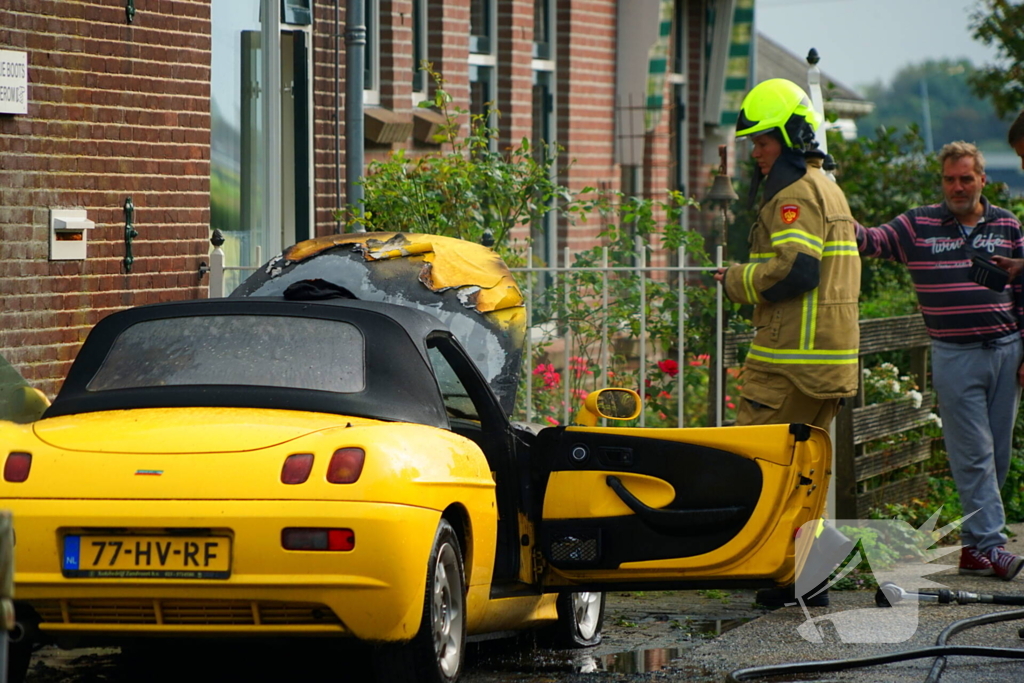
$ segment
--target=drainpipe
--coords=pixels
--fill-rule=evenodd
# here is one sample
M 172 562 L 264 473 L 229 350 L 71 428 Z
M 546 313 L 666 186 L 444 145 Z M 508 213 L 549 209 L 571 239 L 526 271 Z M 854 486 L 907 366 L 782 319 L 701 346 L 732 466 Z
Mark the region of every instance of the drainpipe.
M 338 210 L 342 207 L 341 176 L 341 160 L 340 141 L 341 137 L 340 72 L 340 45 L 341 35 L 340 24 L 341 0 L 334 0 L 334 74 L 335 78 L 334 91 L 334 138 L 335 166 L 335 189 L 336 197 L 334 205 Z M 335 228 L 335 234 L 343 232 L 343 219 L 339 219 Z
M 275 2 L 264 2 L 262 6 L 262 67 L 266 97 L 262 97 L 262 111 L 264 118 L 263 138 L 265 146 L 264 151 L 263 186 L 266 190 L 262 205 L 262 236 L 255 243 L 264 247 L 264 252 L 273 255 L 282 252 L 282 188 L 280 176 L 282 165 L 282 91 L 281 68 L 281 5 Z M 257 266 L 262 265 L 257 258 Z
M 366 37 L 365 14 L 365 0 L 348 0 L 346 15 L 346 192 L 348 215 L 356 219 L 353 232 L 366 232 L 362 223 L 364 190 L 360 182 L 364 165 L 364 108 L 363 99 Z

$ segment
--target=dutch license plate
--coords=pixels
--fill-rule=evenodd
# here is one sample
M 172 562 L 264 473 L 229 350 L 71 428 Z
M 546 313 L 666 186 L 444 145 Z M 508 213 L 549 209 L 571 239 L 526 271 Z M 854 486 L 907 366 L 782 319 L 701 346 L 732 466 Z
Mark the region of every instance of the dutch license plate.
M 62 572 L 64 576 L 84 578 L 154 578 L 177 579 L 221 579 L 230 577 L 231 540 L 225 536 L 200 536 L 66 535 L 63 540 Z

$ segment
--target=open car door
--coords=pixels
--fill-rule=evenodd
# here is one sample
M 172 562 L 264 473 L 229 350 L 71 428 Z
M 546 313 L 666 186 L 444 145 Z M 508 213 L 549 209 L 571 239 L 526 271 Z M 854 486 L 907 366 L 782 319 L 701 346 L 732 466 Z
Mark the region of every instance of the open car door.
M 591 590 L 705 587 L 758 587 L 793 583 L 799 563 L 794 538 L 802 523 L 821 516 L 831 471 L 831 444 L 826 431 L 805 425 L 759 426 L 695 429 L 573 427 L 544 429 L 538 436 L 537 456 L 542 480 L 546 477 L 538 534 L 539 549 L 545 561 L 542 580 L 547 590 L 570 586 Z M 810 545 L 801 543 L 802 554 Z

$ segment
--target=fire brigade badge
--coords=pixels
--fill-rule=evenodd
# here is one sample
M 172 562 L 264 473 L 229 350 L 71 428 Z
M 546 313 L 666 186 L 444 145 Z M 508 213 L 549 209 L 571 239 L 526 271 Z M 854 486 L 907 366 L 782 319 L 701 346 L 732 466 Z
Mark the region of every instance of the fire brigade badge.
M 781 219 L 786 225 L 794 223 L 799 218 L 800 212 L 800 208 L 796 205 L 789 204 L 781 206 Z

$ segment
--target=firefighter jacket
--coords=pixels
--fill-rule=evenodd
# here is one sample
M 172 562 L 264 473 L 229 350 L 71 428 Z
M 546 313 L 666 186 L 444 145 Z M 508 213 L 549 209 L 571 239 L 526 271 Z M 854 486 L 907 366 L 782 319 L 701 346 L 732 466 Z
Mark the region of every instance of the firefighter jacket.
M 750 263 L 732 265 L 725 277 L 726 295 L 734 302 L 754 305 L 753 321 L 755 335 L 746 360 L 746 368 L 786 376 L 801 391 L 812 398 L 829 399 L 855 395 L 858 385 L 859 314 L 858 305 L 861 266 L 850 208 L 840 188 L 820 171 L 821 160 L 808 158 L 806 173 L 765 200 L 749 235 Z

